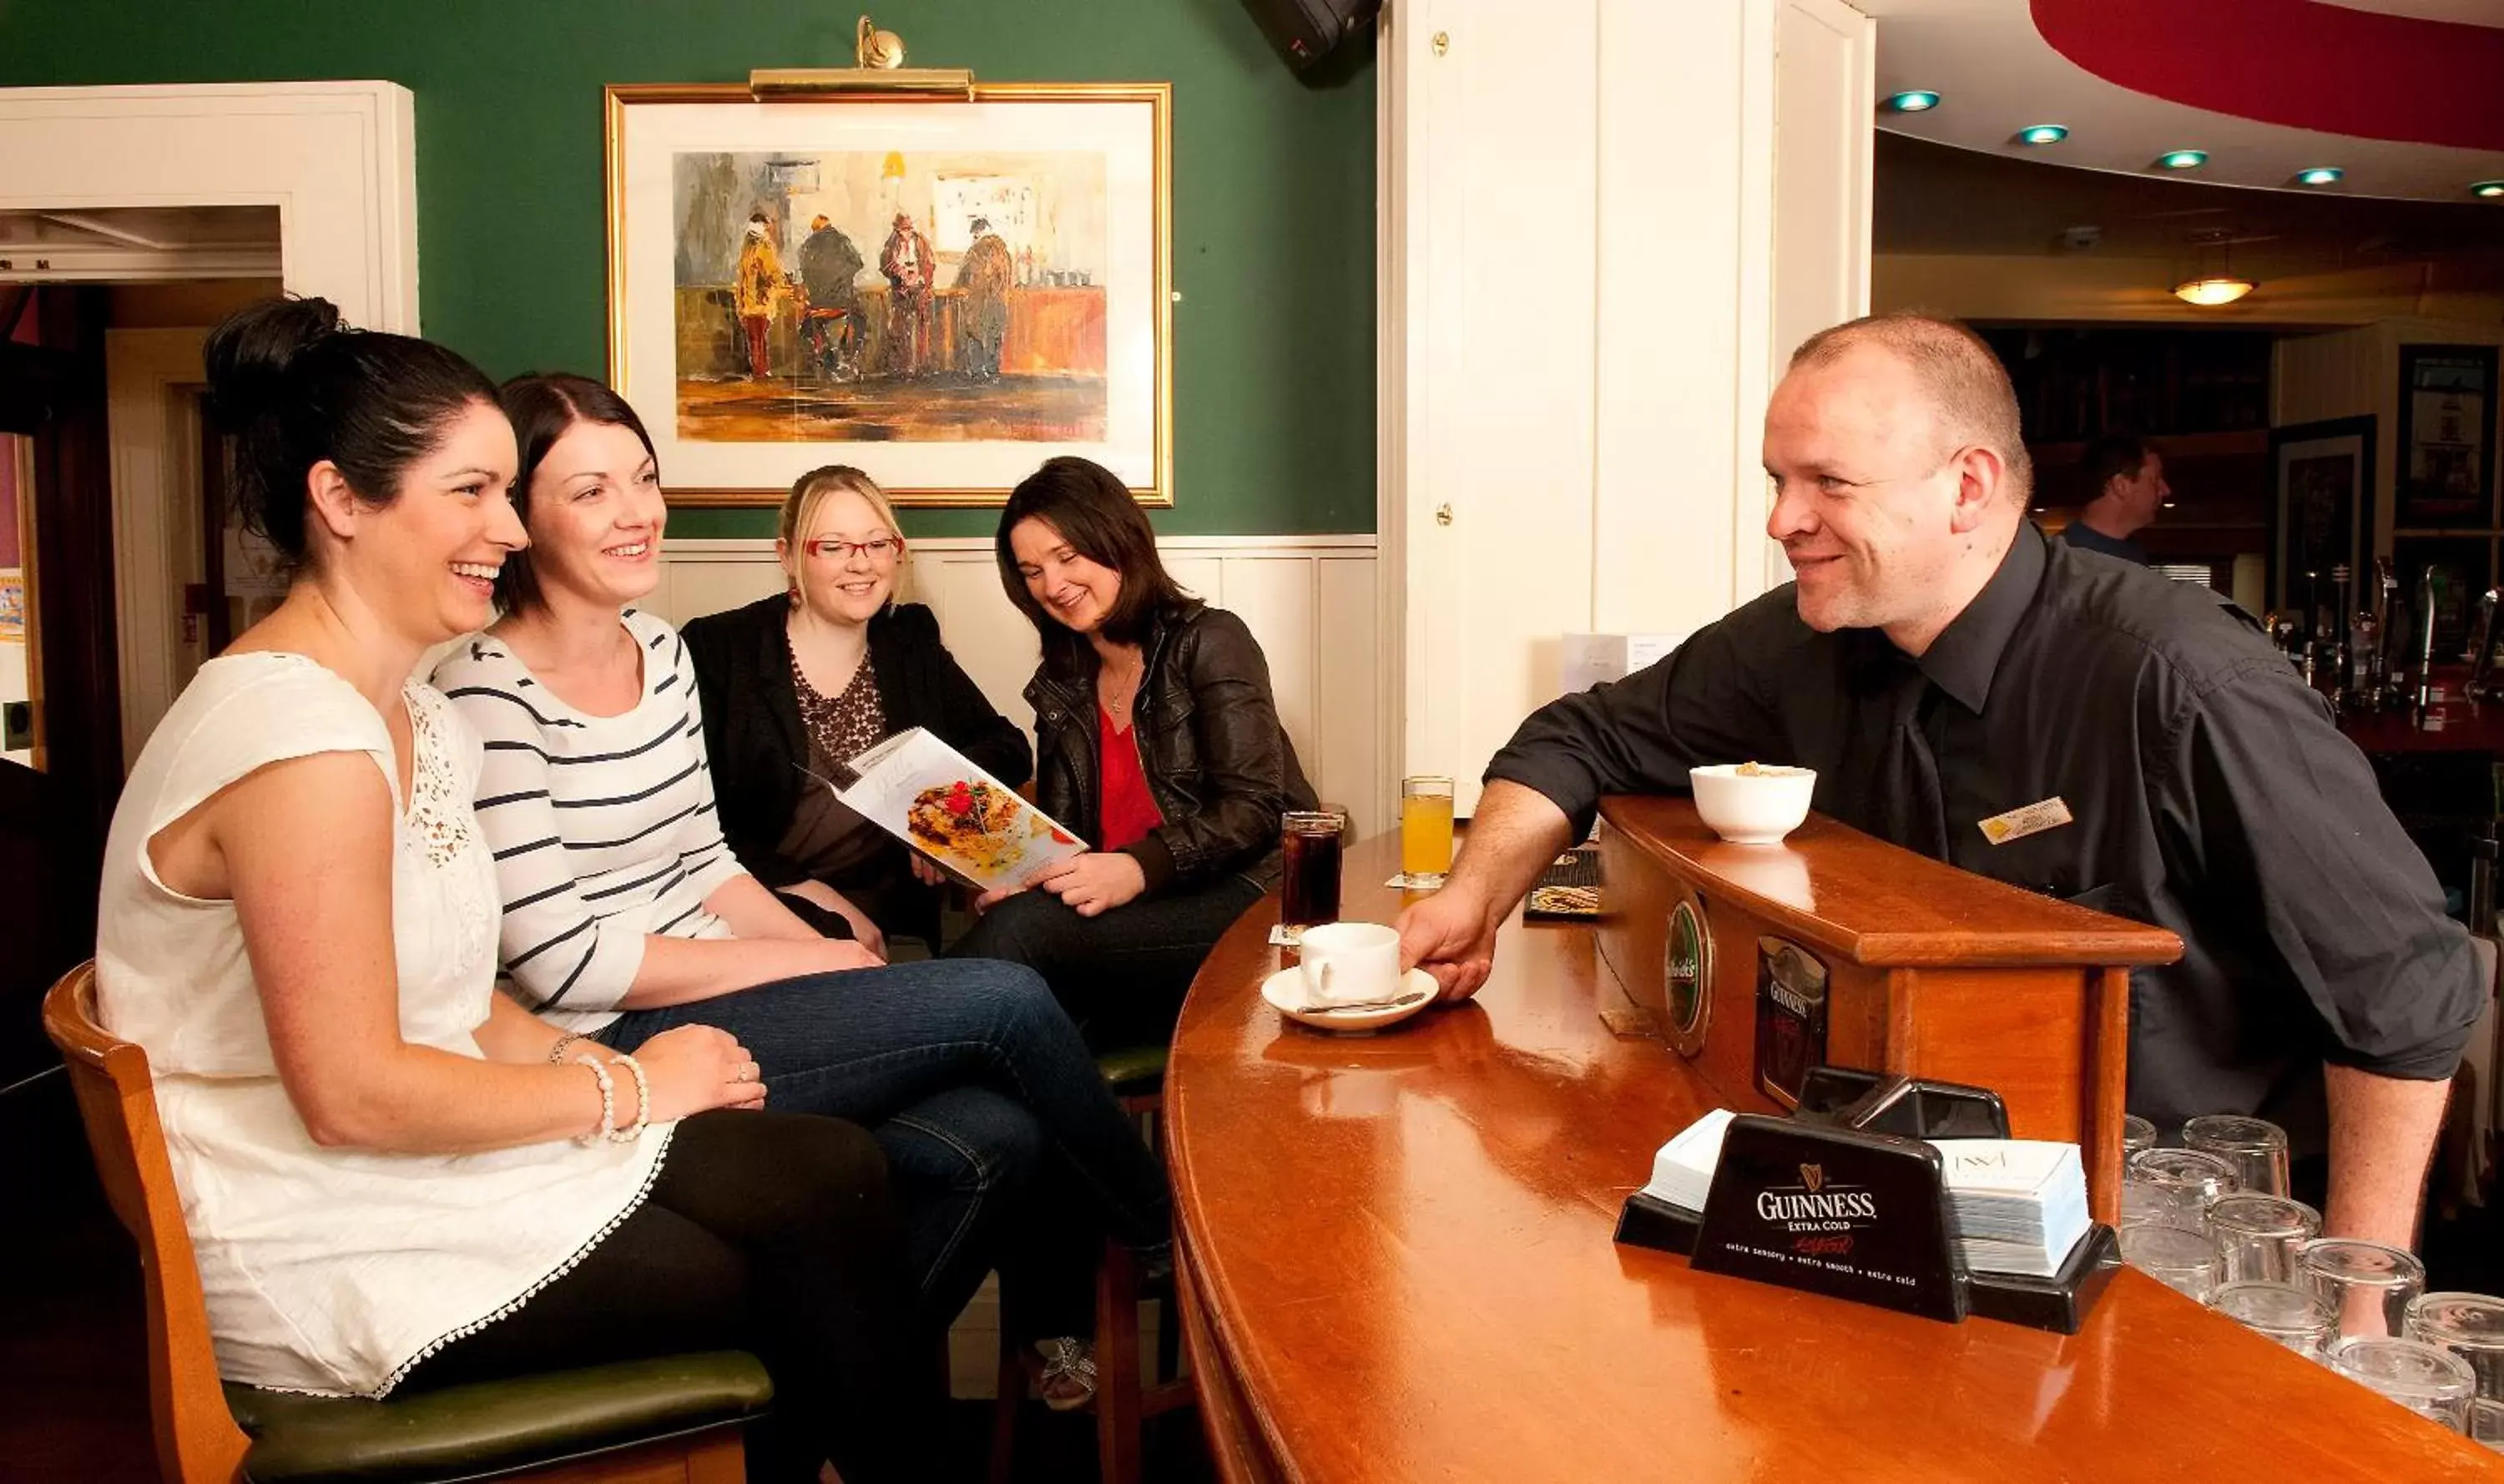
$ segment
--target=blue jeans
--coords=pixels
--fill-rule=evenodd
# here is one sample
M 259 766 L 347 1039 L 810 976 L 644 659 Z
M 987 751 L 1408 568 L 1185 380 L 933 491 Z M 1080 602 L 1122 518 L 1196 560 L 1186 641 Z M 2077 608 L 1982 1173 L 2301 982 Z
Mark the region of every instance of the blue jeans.
M 906 1213 L 908 1256 L 921 1279 L 923 1312 L 942 1326 L 958 1312 L 995 1262 L 1023 1212 L 1052 1212 L 1056 1221 L 1079 1220 L 1134 1246 L 1163 1241 L 1170 1234 L 1169 1199 L 1163 1169 L 1101 1082 L 1088 1048 L 1038 974 L 1015 964 L 951 959 L 807 976 L 672 1007 L 628 1011 L 597 1034 L 604 1044 L 629 1050 L 668 1028 L 692 1023 L 715 1026 L 734 1035 L 760 1065 L 770 1108 L 843 1118 L 869 1126 L 886 1152 Z

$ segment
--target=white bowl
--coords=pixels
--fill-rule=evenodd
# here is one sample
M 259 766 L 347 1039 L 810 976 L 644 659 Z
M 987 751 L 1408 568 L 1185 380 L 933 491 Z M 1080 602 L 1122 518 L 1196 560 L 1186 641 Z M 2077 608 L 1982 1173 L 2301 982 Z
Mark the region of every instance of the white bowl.
M 1690 768 L 1690 791 L 1703 820 L 1727 842 L 1745 845 L 1778 844 L 1803 821 L 1810 810 L 1816 777 L 1814 770 L 1759 765 L 1760 771 L 1744 775 L 1736 763 Z

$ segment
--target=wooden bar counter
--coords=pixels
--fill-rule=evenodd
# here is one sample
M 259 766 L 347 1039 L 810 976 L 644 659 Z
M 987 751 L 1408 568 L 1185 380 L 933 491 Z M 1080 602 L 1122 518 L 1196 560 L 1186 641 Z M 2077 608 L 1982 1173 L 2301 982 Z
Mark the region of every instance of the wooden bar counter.
M 1647 1180 L 1659 1144 L 1725 1098 L 1694 1063 L 1655 1039 L 1613 1035 L 1600 1012 L 1623 1001 L 1585 925 L 1507 924 L 1490 982 L 1476 999 L 1364 1037 L 1327 1036 L 1285 1021 L 1258 992 L 1283 959 L 1268 943 L 1275 897 L 1236 922 L 1197 979 L 1179 1024 L 1166 1079 L 1166 1134 L 1176 1191 L 1183 1316 L 1214 1455 L 1229 1481 L 1681 1481 L 2291 1479 L 2377 1481 L 2504 1478 L 2504 1461 L 2127 1270 L 2073 1337 L 1979 1319 L 1954 1326 L 1688 1269 L 1686 1260 L 1612 1242 L 1620 1202 Z M 1384 837 L 1348 851 L 1343 915 L 1389 922 L 1405 899 L 1377 884 L 1397 869 L 1397 840 Z

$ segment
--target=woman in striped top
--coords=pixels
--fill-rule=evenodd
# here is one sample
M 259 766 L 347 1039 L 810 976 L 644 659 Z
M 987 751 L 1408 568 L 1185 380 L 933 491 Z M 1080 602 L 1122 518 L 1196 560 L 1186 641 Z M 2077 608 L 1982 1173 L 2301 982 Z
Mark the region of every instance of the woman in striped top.
M 886 966 L 856 942 L 824 939 L 737 863 L 720 833 L 694 676 L 683 644 L 668 623 L 627 606 L 654 587 L 666 511 L 649 439 L 623 399 L 585 377 L 532 375 L 507 384 L 502 397 L 522 447 L 515 498 L 533 545 L 505 562 L 497 584 L 505 616 L 444 659 L 434 678 L 487 742 L 476 803 L 503 896 L 502 954 L 510 993 L 542 1016 L 622 1050 L 680 1023 L 729 1029 L 759 1063 L 774 1105 L 869 1122 L 897 1181 L 929 1320 L 947 1324 L 998 1258 L 1088 1249 L 1101 1229 L 1139 1245 L 1165 1239 L 1169 1215 L 1162 1171 L 1104 1089 L 1083 1042 L 1039 977 L 1024 967 L 968 959 Z M 995 1253 L 1002 1225 L 1047 1189 L 1055 1207 L 1093 1212 L 1091 1231 L 1020 1232 L 1016 1253 Z M 1083 1329 L 1086 1288 L 1055 1263 L 1061 1282 L 1041 1285 L 1075 1312 L 1028 1316 L 1029 1338 Z M 1058 1199 L 1063 1174 L 1090 1199 Z

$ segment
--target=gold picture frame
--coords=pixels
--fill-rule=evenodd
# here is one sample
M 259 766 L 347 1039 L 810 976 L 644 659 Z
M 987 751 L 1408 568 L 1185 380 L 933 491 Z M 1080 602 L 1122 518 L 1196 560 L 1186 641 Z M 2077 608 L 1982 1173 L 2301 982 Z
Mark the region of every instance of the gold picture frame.
M 975 84 L 969 99 L 863 91 L 762 102 L 747 85 L 611 85 L 604 90 L 609 382 L 644 417 L 674 505 L 776 505 L 794 476 L 823 463 L 858 464 L 902 506 L 996 507 L 1023 474 L 1052 455 L 1076 452 L 1114 469 L 1143 505 L 1173 504 L 1169 84 Z

